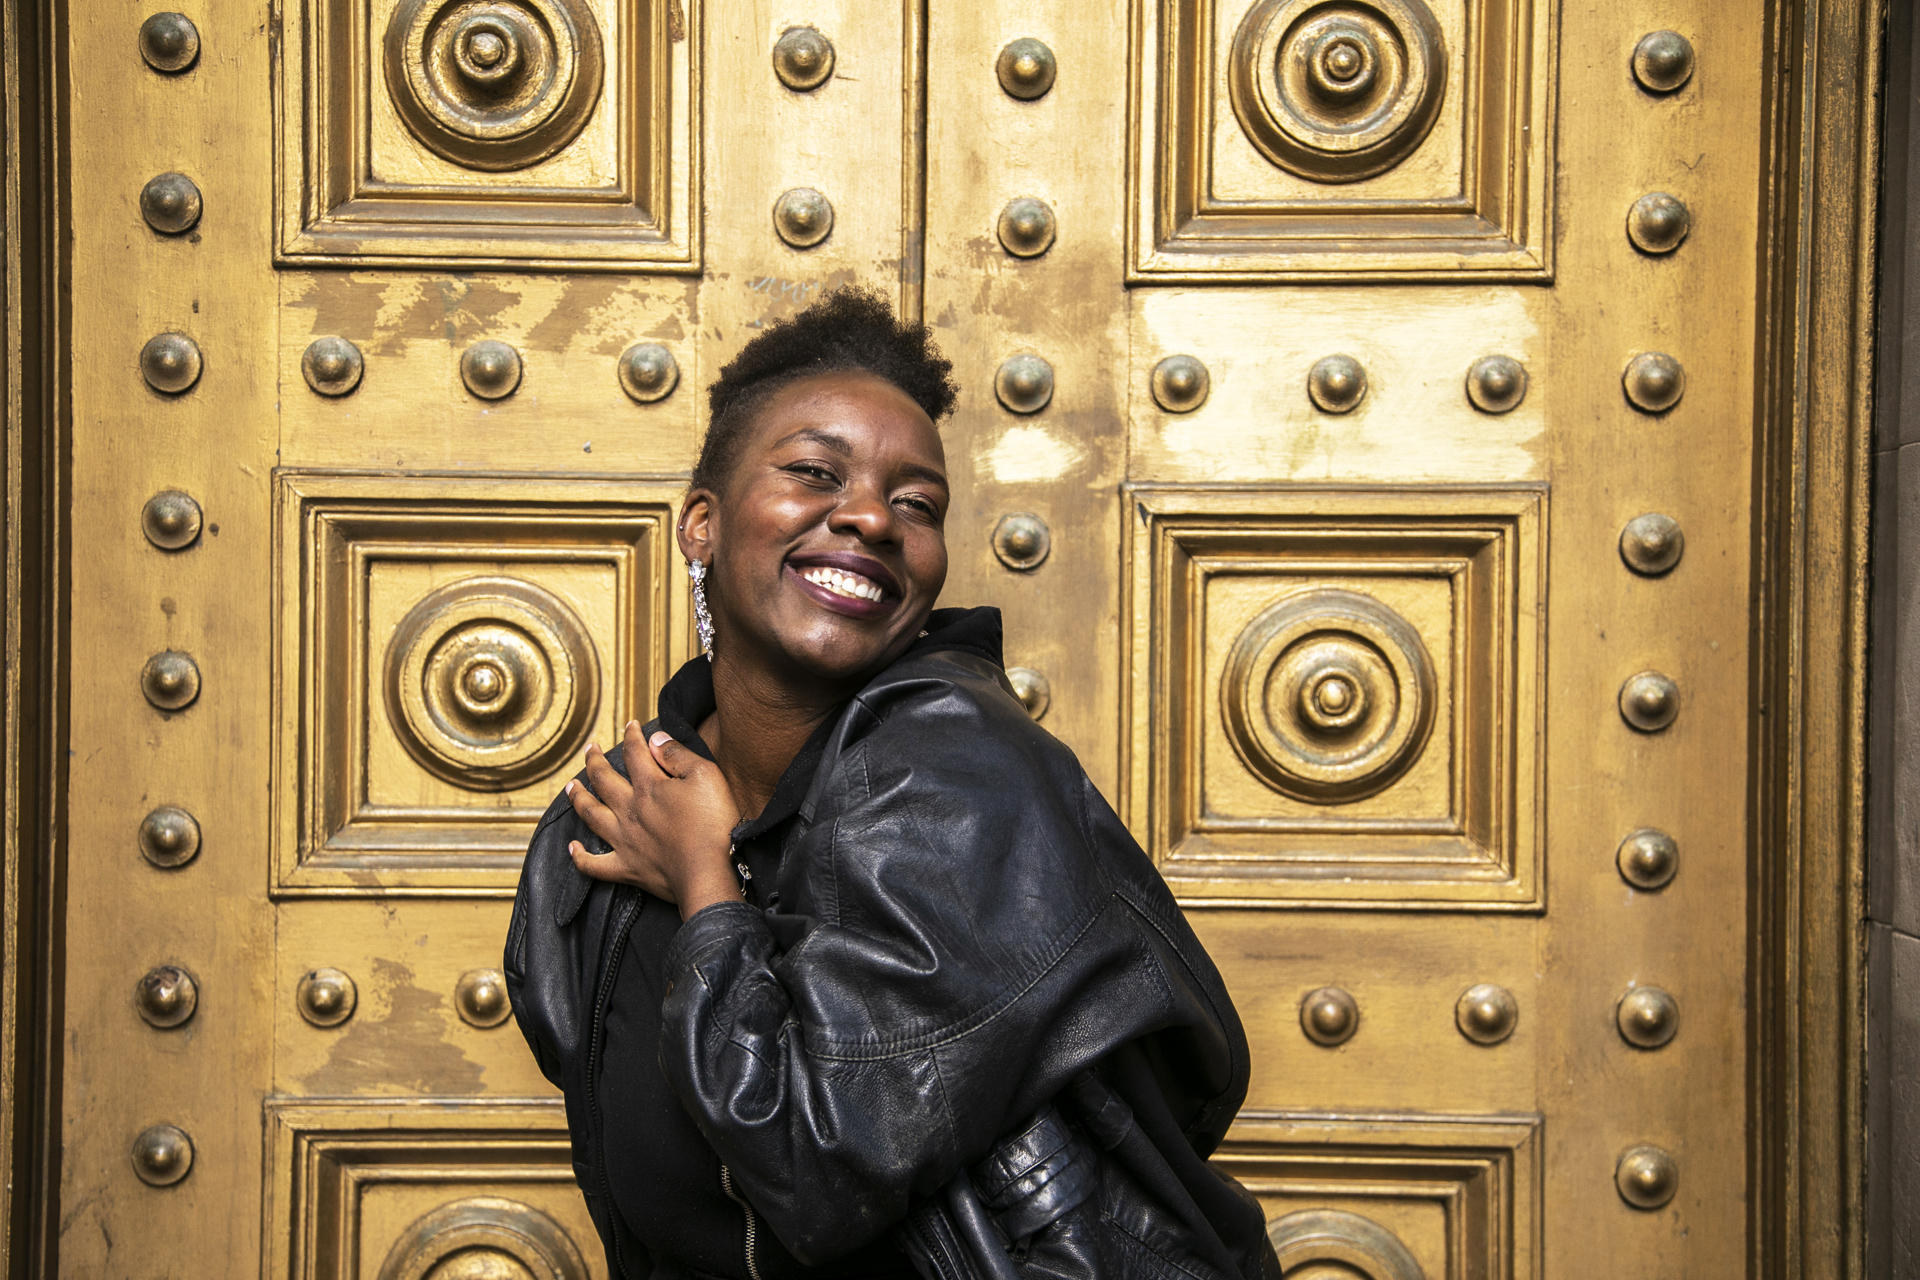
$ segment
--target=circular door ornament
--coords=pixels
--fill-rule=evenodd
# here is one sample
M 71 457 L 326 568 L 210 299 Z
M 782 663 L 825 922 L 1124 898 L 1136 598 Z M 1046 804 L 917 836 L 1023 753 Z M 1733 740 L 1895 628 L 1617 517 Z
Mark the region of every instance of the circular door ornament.
M 453 784 L 476 791 L 504 791 L 538 779 L 583 746 L 597 708 L 599 670 L 593 643 L 576 615 L 552 593 L 515 578 L 465 579 L 437 589 L 418 602 L 396 630 L 385 655 L 385 679 L 388 714 L 401 743 L 422 766 Z
M 378 1280 L 585 1280 L 589 1273 L 581 1254 L 566 1232 L 547 1215 L 528 1205 L 503 1197 L 479 1196 L 452 1201 L 416 1219 L 394 1243 L 378 1273 Z
M 1401 1240 L 1382 1225 L 1359 1214 L 1333 1209 L 1309 1209 L 1288 1214 L 1270 1223 L 1267 1231 L 1285 1276 L 1358 1276 L 1369 1280 L 1425 1280 L 1425 1272 Z
M 1234 642 L 1226 663 L 1221 694 L 1227 736 L 1246 766 L 1273 788 L 1296 799 L 1319 803 L 1345 803 L 1373 795 L 1392 783 L 1419 757 L 1431 732 L 1436 694 L 1434 670 L 1426 648 L 1412 625 L 1377 599 L 1348 589 L 1316 588 L 1289 595 L 1254 618 Z
M 1269 160 L 1293 173 L 1319 182 L 1349 182 L 1373 176 L 1401 162 L 1426 138 L 1444 98 L 1447 54 L 1438 24 L 1423 0 L 1261 0 L 1240 24 L 1231 55 L 1229 86 L 1234 111 L 1247 135 Z
M 600 30 L 584 0 L 403 0 L 386 27 L 385 67 L 388 90 L 399 116 L 415 137 L 442 157 L 468 168 L 487 171 L 523 169 L 547 158 L 574 140 L 591 115 L 602 91 L 603 60 Z

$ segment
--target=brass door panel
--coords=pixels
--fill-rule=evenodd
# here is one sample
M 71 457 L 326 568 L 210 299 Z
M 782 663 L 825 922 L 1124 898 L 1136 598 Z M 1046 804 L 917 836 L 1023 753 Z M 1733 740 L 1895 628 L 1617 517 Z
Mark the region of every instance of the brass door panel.
M 1290 1268 L 1400 1280 L 1516 1280 L 1585 1273 L 1743 1275 L 1752 1208 L 1749 707 L 1764 7 L 1693 0 L 1657 12 L 1526 0 L 986 0 L 964 5 L 704 6 L 692 0 L 286 0 L 271 9 L 205 0 L 195 55 L 176 66 L 136 35 L 149 11 L 108 0 L 71 9 L 75 514 L 61 1268 L 75 1277 L 123 1273 L 130 1258 L 192 1259 L 203 1274 L 422 1280 L 456 1264 L 555 1278 L 606 1274 L 571 1175 L 562 1113 L 509 1020 L 497 970 L 520 848 L 587 738 L 608 739 L 694 649 L 670 520 L 705 423 L 705 385 L 756 331 L 846 282 L 874 285 L 932 324 L 963 388 L 945 435 L 954 481 L 948 602 L 1000 605 L 1019 688 L 1149 848 L 1225 973 L 1254 1047 L 1249 1103 L 1219 1159 L 1261 1197 Z

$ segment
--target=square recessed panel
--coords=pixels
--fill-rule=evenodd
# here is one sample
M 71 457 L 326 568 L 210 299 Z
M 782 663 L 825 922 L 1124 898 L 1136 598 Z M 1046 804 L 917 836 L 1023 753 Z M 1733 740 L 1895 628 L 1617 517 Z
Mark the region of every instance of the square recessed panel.
M 1529 1280 L 1540 1275 L 1538 1115 L 1459 1116 L 1241 1113 L 1213 1160 L 1261 1200 L 1283 1270 L 1288 1274 L 1357 1274 L 1388 1280 Z
M 1300 488 L 1130 487 L 1130 729 L 1124 812 L 1183 902 L 1527 910 L 1540 907 L 1541 715 L 1546 496 L 1542 489 L 1329 490 Z
M 283 894 L 510 894 L 530 832 L 590 737 L 610 742 L 628 718 L 643 718 L 674 654 L 685 649 L 679 593 L 668 591 L 672 514 L 679 482 L 392 476 L 282 471 L 278 479 L 278 599 L 276 889 Z
M 1136 0 L 1129 271 L 1135 280 L 1460 278 L 1543 279 L 1552 277 L 1553 0 Z
M 477 266 L 522 263 L 547 267 L 694 270 L 699 266 L 696 105 L 700 6 L 680 0 L 509 0 L 478 7 L 455 0 L 284 0 L 278 74 L 278 258 L 284 263 Z
M 560 1102 L 429 1099 L 417 1103 L 277 1100 L 267 1103 L 270 1180 L 267 1192 L 267 1280 L 394 1280 L 432 1275 L 606 1277 L 604 1252 L 574 1179 L 570 1145 Z

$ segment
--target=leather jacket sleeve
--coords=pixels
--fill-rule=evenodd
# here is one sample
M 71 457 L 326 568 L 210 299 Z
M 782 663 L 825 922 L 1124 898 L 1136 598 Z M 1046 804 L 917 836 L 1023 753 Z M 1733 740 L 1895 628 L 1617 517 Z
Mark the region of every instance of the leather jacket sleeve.
M 778 911 L 764 913 L 744 903 L 713 905 L 686 922 L 672 945 L 662 1066 L 674 1088 L 753 1204 L 792 1253 L 811 1265 L 847 1252 L 887 1230 L 1106 1053 L 1141 1036 L 1161 1036 L 1186 1139 L 1202 1157 L 1211 1152 L 1245 1092 L 1246 1042 L 1224 990 L 1151 865 L 1095 791 L 1069 750 L 1034 725 L 991 663 L 934 658 L 860 699 L 842 719 L 782 860 Z

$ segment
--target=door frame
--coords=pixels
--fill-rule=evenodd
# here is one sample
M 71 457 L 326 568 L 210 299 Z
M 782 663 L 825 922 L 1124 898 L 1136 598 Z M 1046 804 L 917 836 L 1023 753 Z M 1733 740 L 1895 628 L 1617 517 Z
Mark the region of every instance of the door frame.
M 1762 143 L 1755 447 L 1750 772 L 1750 1125 L 1749 1274 L 1779 1280 L 1864 1274 L 1865 855 L 1867 571 L 1882 38 L 1887 0 L 1773 0 L 1767 11 L 1769 109 Z M 68 0 L 0 0 L 0 109 L 5 111 L 4 404 L 5 673 L 0 676 L 0 733 L 5 743 L 0 872 L 0 1253 L 8 1280 L 57 1273 L 61 973 L 57 962 L 63 913 L 67 660 L 66 583 L 71 554 L 68 256 L 73 219 L 68 205 L 65 60 Z

